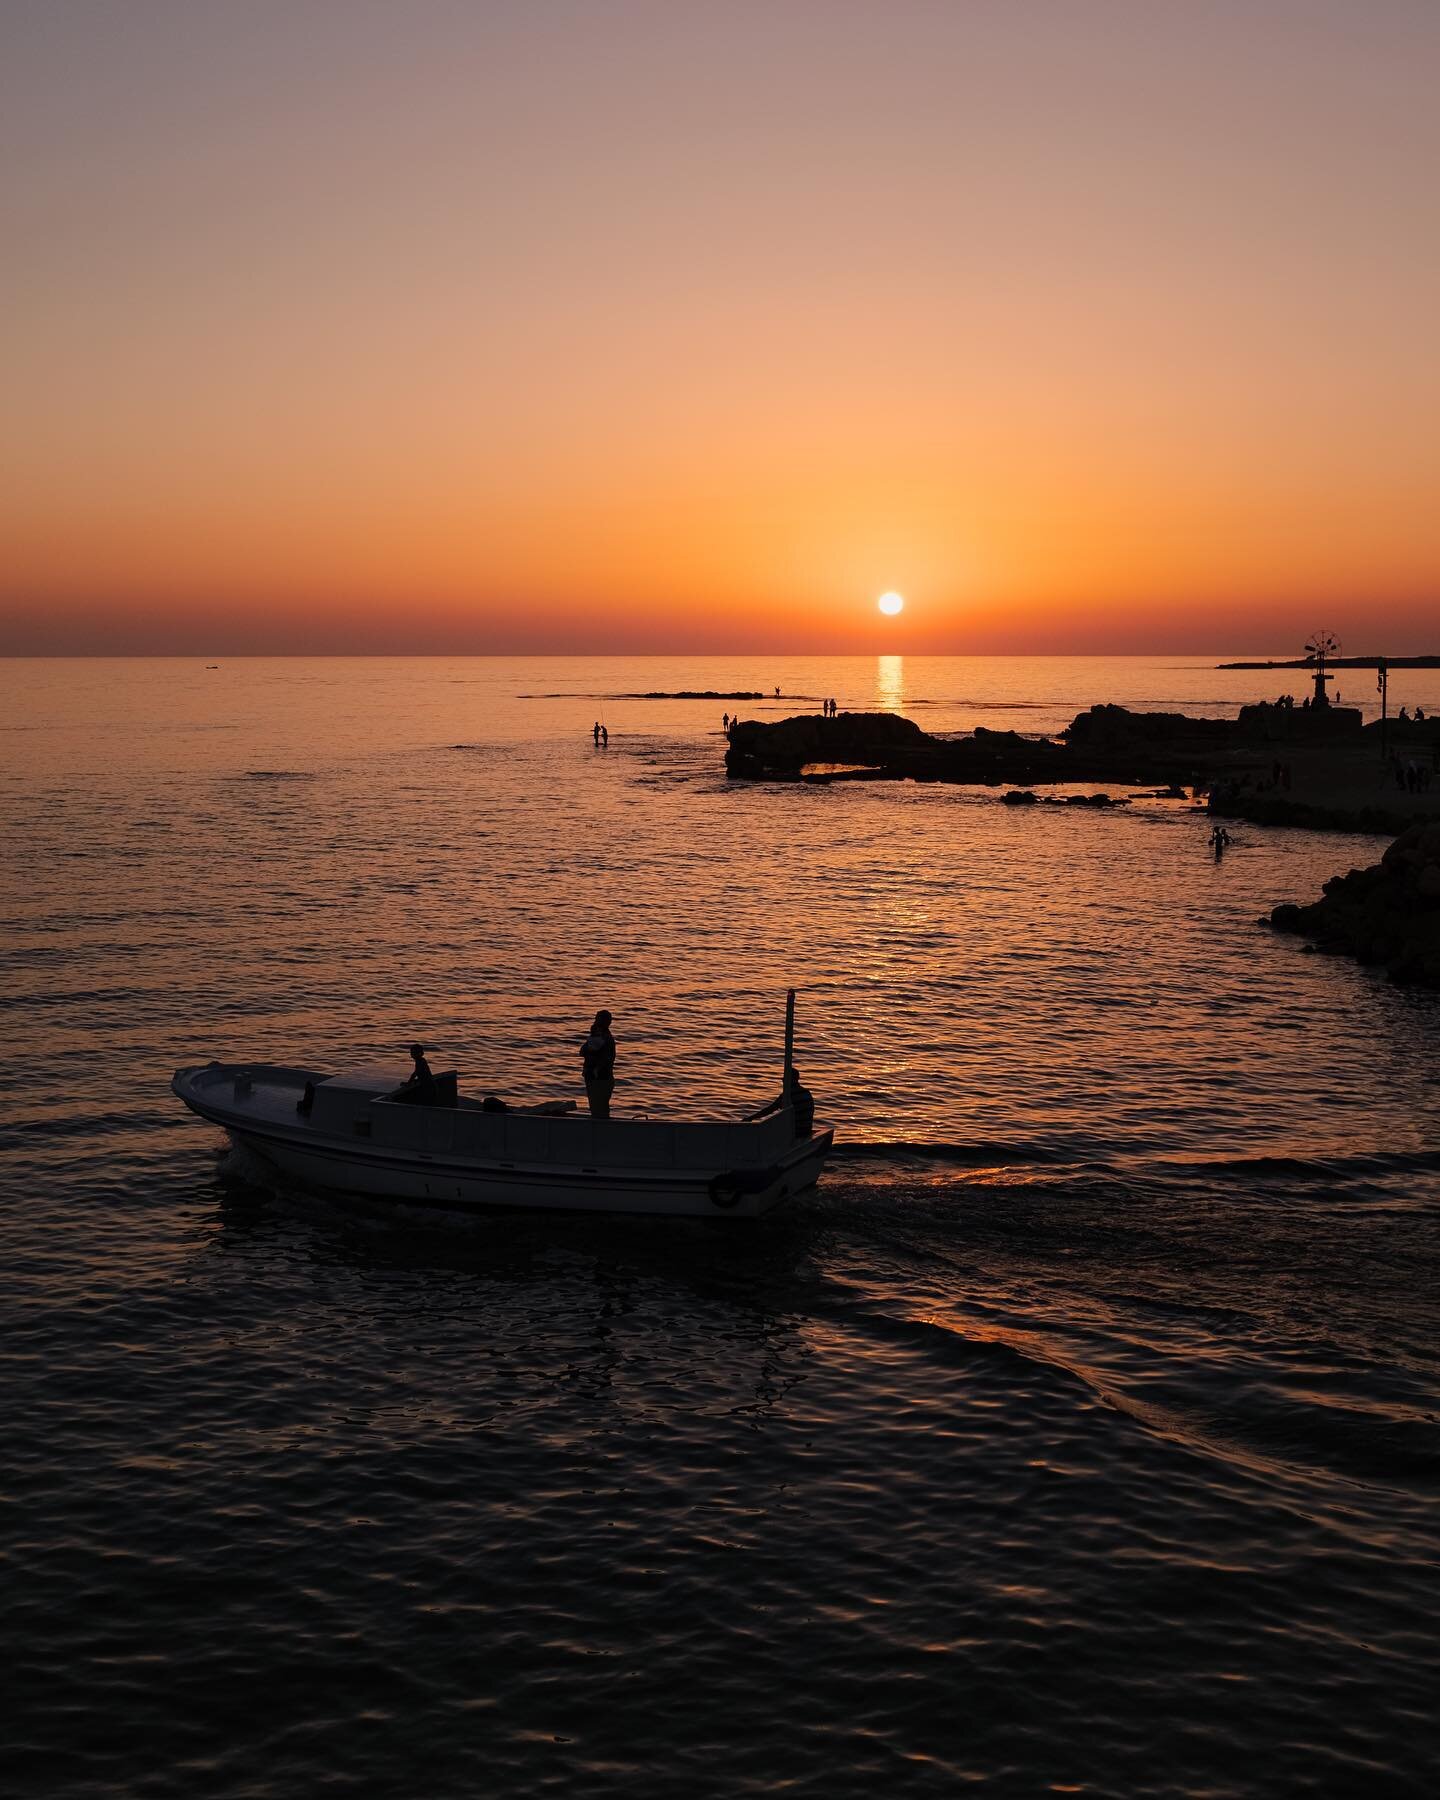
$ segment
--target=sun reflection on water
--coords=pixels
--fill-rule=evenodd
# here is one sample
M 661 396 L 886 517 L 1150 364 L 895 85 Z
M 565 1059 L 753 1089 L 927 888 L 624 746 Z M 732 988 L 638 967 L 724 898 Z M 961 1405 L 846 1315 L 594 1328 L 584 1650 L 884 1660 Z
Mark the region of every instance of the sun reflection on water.
M 904 658 L 899 655 L 882 655 L 877 657 L 876 682 L 876 703 L 881 710 L 901 711 L 904 705 Z

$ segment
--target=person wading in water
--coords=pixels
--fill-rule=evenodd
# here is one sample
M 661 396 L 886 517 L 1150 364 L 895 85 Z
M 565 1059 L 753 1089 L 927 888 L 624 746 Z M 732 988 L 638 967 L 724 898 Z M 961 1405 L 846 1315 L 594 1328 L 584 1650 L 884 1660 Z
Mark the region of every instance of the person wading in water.
M 598 1118 L 608 1118 L 615 1079 L 616 1042 L 610 1030 L 612 1014 L 602 1009 L 596 1014 L 589 1036 L 584 1040 L 580 1052 L 588 1105 L 592 1116 Z

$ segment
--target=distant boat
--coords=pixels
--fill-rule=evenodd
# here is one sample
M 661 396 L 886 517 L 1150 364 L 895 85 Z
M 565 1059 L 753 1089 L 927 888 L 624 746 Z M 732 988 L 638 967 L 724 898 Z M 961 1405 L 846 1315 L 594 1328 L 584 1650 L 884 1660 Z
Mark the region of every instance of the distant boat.
M 393 1071 L 362 1070 L 333 1074 L 273 1065 L 212 1063 L 176 1071 L 171 1089 L 187 1106 L 285 1174 L 311 1188 L 463 1211 L 495 1207 L 664 1215 L 755 1217 L 816 1184 L 834 1137 L 830 1127 L 799 1132 L 788 1100 L 760 1119 L 602 1119 L 549 1107 L 486 1110 L 479 1100 L 459 1096 L 455 1074 L 437 1074 L 422 1099 L 413 1086 L 398 1085 Z M 782 1094 L 789 1093 L 789 1055 Z

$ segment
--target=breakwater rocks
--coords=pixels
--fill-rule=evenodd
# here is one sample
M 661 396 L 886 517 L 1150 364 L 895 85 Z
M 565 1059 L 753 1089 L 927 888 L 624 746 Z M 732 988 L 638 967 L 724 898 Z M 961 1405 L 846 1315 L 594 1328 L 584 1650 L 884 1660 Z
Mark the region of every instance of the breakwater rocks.
M 1269 922 L 1275 929 L 1309 937 L 1321 949 L 1351 954 L 1363 964 L 1383 966 L 1395 981 L 1440 989 L 1440 824 L 1427 822 L 1404 831 L 1386 851 L 1379 864 L 1336 877 L 1325 883 L 1321 900 L 1310 905 L 1280 904 L 1273 909 Z
M 1212 797 L 1208 809 L 1217 816 L 1241 819 L 1261 826 L 1284 826 L 1393 837 L 1415 823 L 1415 814 L 1376 804 L 1349 807 L 1301 802 L 1276 793 L 1227 793 L 1222 790 Z
M 1131 804 L 1129 796 L 1113 796 L 1107 793 L 1079 794 L 1064 796 L 1046 796 L 1042 799 L 1031 790 L 1010 790 L 1000 797 L 1003 805 L 1011 806 L 1027 806 L 1039 804 L 1050 806 L 1087 807 L 1100 809 Z M 1167 791 L 1165 797 L 1171 797 Z
M 726 754 L 726 772 L 733 779 L 830 783 L 903 780 L 1010 788 L 1016 791 L 1067 784 L 1148 788 L 1159 797 L 1183 798 L 1186 791 L 1210 790 L 1213 812 L 1259 824 L 1394 835 L 1419 819 L 1440 818 L 1440 788 L 1433 807 L 1375 785 L 1384 770 L 1378 724 L 1362 727 L 1359 713 L 1337 708 L 1307 710 L 1270 703 L 1244 708 L 1236 719 L 1197 718 L 1177 713 L 1136 713 L 1115 705 L 1097 705 L 1078 715 L 1055 739 L 979 727 L 971 733 L 937 737 L 893 713 L 810 713 L 770 723 L 746 720 L 731 727 Z M 1393 763 L 1440 764 L 1440 720 L 1391 721 L 1387 742 Z
M 910 720 L 892 713 L 844 713 L 833 719 L 812 712 L 771 723 L 743 721 L 731 728 L 726 755 L 726 771 L 731 777 L 755 779 L 797 779 L 808 766 L 854 763 L 880 770 L 908 760 L 937 742 Z
M 1055 739 L 1029 737 L 1014 731 L 978 728 L 972 733 L 950 737 L 933 736 L 899 714 L 845 712 L 834 718 L 808 714 L 771 723 L 744 720 L 731 729 L 726 756 L 727 773 L 735 779 L 832 781 L 901 779 L 967 784 L 1022 785 L 1104 781 L 1133 786 L 1188 787 L 1209 778 L 1243 742 L 1237 722 L 1169 713 L 1133 713 L 1122 707 L 1102 704 L 1081 714 Z
M 726 773 L 735 779 L 835 781 L 862 780 L 906 780 L 992 785 L 1108 781 L 1131 785 L 1188 785 L 1206 776 L 1234 741 L 1234 722 L 1187 718 L 1179 714 L 1136 714 L 1119 707 L 1097 707 L 1079 716 L 1057 741 L 979 727 L 973 733 L 952 737 L 933 736 L 905 717 L 889 713 L 843 713 L 832 719 L 813 713 L 770 723 L 744 720 L 731 729 L 726 755 Z

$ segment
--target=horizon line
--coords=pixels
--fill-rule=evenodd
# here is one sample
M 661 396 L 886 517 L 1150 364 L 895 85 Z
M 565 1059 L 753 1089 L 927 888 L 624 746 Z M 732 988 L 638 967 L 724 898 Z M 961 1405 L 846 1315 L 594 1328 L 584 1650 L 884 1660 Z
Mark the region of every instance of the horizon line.
M 674 659 L 684 657 L 715 660 L 742 657 L 803 657 L 813 660 L 903 656 L 919 658 L 1035 658 L 1054 657 L 1108 659 L 1119 657 L 1287 657 L 1295 661 L 1303 657 L 1303 647 L 1269 646 L 1263 651 L 1232 646 L 1185 649 L 1169 646 L 1104 650 L 1053 649 L 987 650 L 876 649 L 821 651 L 776 647 L 724 650 L 705 649 L 613 650 L 567 649 L 484 651 L 467 649 L 397 650 L 300 650 L 294 649 L 223 651 L 84 649 L 0 649 L 0 661 L 83 660 L 153 660 L 204 661 L 208 657 L 230 661 L 275 660 L 500 660 L 579 657 L 596 660 Z M 1393 660 L 1406 657 L 1440 657 L 1440 650 L 1405 649 L 1368 652 L 1342 650 L 1334 660 L 1340 661 L 1374 655 Z

